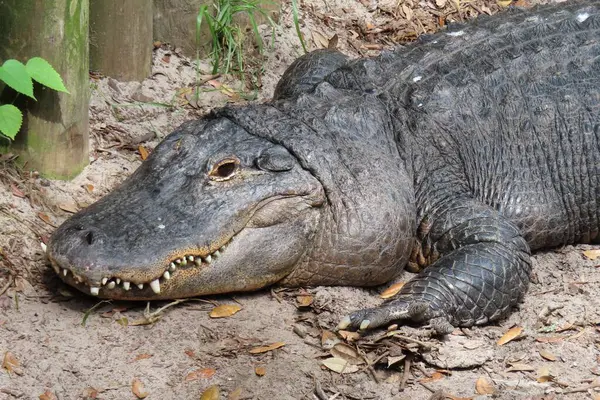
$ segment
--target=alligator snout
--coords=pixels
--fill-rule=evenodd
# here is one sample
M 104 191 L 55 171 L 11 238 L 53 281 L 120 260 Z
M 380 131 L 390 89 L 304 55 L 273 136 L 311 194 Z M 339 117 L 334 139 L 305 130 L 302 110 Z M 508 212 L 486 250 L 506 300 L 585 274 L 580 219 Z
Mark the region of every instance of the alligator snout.
M 66 233 L 66 240 L 69 241 L 70 240 L 84 248 L 97 244 L 98 241 L 102 242 L 103 241 L 101 232 L 97 229 L 92 227 L 85 227 L 81 225 L 77 225 L 70 228 L 69 232 Z

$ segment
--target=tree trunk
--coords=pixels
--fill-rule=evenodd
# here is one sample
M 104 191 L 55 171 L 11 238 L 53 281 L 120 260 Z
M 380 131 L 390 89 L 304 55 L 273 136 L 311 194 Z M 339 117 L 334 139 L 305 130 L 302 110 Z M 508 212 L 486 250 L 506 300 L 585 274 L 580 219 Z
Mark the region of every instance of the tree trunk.
M 37 170 L 46 177 L 68 179 L 79 173 L 89 162 L 88 147 L 88 106 L 89 102 L 88 63 L 88 0 L 0 0 L 0 62 L 13 58 L 25 62 L 30 58 L 39 56 L 47 60 L 61 76 L 70 94 L 60 93 L 35 84 L 34 93 L 37 101 L 30 100 L 5 86 L 0 93 L 0 103 L 5 103 L 7 99 L 24 111 L 23 125 L 10 150 L 19 153 L 27 168 Z
M 121 81 L 141 81 L 147 78 L 151 72 L 153 33 L 153 5 L 151 0 L 92 0 L 90 4 L 90 59 L 91 69 Z

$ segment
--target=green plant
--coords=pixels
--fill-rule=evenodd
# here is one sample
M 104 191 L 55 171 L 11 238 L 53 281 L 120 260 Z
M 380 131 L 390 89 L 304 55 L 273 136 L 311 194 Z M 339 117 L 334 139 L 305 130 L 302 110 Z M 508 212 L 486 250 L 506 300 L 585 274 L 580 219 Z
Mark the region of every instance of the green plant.
M 227 74 L 235 67 L 239 75 L 243 78 L 244 68 L 243 47 L 244 33 L 240 27 L 234 23 L 234 17 L 238 14 L 245 14 L 253 31 L 258 48 L 259 54 L 263 54 L 263 42 L 260 36 L 255 16 L 261 15 L 267 20 L 272 29 L 274 34 L 275 24 L 268 14 L 261 6 L 268 1 L 262 0 L 217 0 L 214 4 L 214 15 L 207 5 L 202 5 L 197 15 L 196 26 L 197 60 L 200 59 L 199 49 L 201 41 L 201 27 L 204 20 L 208 26 L 211 38 L 211 51 L 213 74 L 220 72 Z
M 299 13 L 298 0 L 292 0 L 292 11 L 294 24 L 296 32 L 297 35 L 301 43 L 304 53 L 308 53 L 308 51 L 302 34 L 300 29 L 299 20 Z
M 65 87 L 60 76 L 48 62 L 42 58 L 38 57 L 33 57 L 25 65 L 17 60 L 11 59 L 7 60 L 0 68 L 0 80 L 17 92 L 36 100 L 33 91 L 33 80 L 47 87 L 60 92 L 69 93 Z M 21 127 L 23 119 L 23 114 L 17 107 L 12 104 L 0 105 L 0 137 L 4 137 L 13 140 Z

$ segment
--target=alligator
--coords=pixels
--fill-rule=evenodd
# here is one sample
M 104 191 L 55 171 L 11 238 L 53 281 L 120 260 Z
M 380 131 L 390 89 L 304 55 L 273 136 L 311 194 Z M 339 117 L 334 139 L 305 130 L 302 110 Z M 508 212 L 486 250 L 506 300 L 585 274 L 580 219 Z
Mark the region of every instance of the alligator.
M 103 298 L 134 300 L 168 299 L 233 292 L 251 291 L 274 285 L 294 287 L 324 285 L 377 286 L 395 280 L 406 267 L 415 273 L 394 298 L 378 307 L 356 311 L 340 321 L 340 329 L 372 329 L 396 320 L 429 325 L 439 332 L 486 323 L 507 316 L 523 297 L 530 281 L 532 251 L 575 243 L 600 242 L 600 0 L 514 10 L 457 25 L 371 58 L 351 59 L 333 50 L 321 50 L 301 56 L 285 72 L 270 102 L 225 106 L 200 119 L 186 122 L 165 138 L 133 174 L 113 192 L 71 217 L 56 230 L 48 245 L 48 257 L 63 281 L 85 292 Z

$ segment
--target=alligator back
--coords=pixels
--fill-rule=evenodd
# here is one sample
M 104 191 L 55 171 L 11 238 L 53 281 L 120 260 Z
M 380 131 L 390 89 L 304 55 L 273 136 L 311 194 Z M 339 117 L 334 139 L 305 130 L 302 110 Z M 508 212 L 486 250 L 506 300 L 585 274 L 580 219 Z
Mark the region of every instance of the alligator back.
M 498 18 L 480 18 L 474 23 L 430 36 L 422 43 L 405 47 L 374 60 L 359 60 L 331 74 L 328 79 L 334 86 L 377 92 L 393 110 L 399 146 L 411 161 L 420 220 L 454 197 L 466 195 L 490 205 L 518 226 L 532 249 L 577 242 L 590 242 L 598 239 L 600 174 L 600 2 L 574 2 L 560 9 L 543 7 L 529 11 L 515 10 Z

